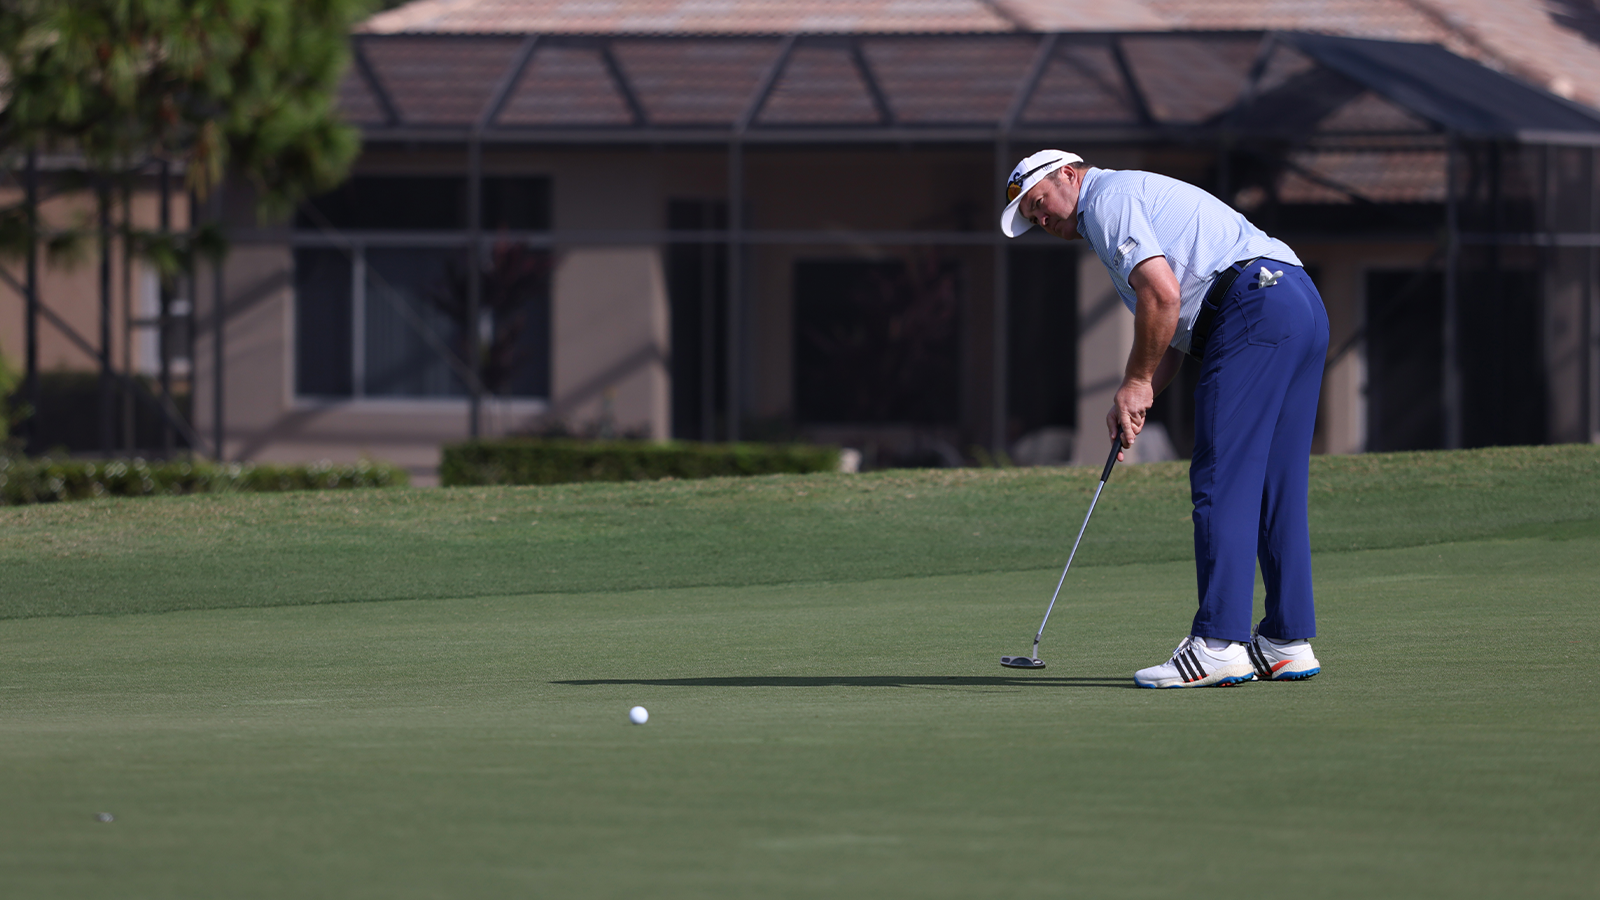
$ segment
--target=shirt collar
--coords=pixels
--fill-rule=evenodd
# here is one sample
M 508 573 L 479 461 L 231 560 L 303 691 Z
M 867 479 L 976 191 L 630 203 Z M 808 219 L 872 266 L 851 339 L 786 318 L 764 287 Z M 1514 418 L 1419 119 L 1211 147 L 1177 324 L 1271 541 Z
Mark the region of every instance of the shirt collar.
M 1082 223 L 1082 218 L 1084 210 L 1084 202 L 1093 182 L 1099 177 L 1103 170 L 1098 167 L 1091 167 L 1085 172 L 1080 186 L 1080 190 L 1075 213 L 1079 226 L 1078 233 L 1083 236 Z
M 1083 175 L 1083 183 L 1078 185 L 1078 207 L 1074 217 L 1078 219 L 1078 237 L 1088 241 L 1088 235 L 1083 234 L 1083 202 L 1090 191 L 1090 185 L 1096 181 L 1104 170 L 1098 167 L 1091 167 Z M 1090 247 L 1094 247 L 1094 243 L 1090 241 Z

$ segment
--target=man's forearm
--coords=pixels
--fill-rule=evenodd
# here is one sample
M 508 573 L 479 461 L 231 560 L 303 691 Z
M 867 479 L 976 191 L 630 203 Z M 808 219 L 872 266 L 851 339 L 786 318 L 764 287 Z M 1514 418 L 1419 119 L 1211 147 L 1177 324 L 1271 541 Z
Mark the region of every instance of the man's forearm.
M 1166 355 L 1177 327 L 1181 305 L 1177 283 L 1162 259 L 1158 271 L 1150 273 L 1151 277 L 1137 279 L 1135 286 L 1136 301 L 1134 339 L 1125 371 L 1125 379 L 1140 381 L 1154 385 L 1157 372 Z M 1147 265 L 1140 268 L 1139 273 L 1154 266 Z

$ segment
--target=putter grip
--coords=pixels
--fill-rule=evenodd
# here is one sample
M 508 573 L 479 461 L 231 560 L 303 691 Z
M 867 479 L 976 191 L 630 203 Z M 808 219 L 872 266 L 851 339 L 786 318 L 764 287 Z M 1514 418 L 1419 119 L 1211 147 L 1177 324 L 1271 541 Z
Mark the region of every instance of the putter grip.
M 1122 430 L 1119 425 L 1117 437 L 1113 439 L 1111 450 L 1105 465 L 1100 482 L 1107 482 L 1117 460 L 1117 456 L 1121 448 L 1120 441 Z

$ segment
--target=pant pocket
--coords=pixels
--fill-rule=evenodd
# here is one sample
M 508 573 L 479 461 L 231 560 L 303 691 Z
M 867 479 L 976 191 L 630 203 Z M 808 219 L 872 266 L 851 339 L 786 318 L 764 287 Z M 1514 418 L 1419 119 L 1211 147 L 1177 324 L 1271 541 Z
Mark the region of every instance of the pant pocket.
M 1296 300 L 1295 294 L 1282 284 L 1264 288 L 1253 282 L 1238 292 L 1238 312 L 1246 327 L 1246 339 L 1248 343 L 1260 346 L 1276 346 L 1294 334 L 1295 319 L 1291 307 Z

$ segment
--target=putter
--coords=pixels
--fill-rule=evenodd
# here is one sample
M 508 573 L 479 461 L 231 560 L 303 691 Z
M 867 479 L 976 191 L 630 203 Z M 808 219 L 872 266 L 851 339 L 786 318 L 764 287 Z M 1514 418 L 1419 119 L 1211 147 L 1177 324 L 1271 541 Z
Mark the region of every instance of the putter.
M 1077 550 L 1099 497 L 1111 473 L 1120 450 L 1120 439 L 1122 431 L 1119 425 L 1118 436 L 1114 440 L 1100 480 L 1063 572 L 1033 642 L 1033 648 L 1030 656 L 1001 656 L 1001 665 L 1008 668 L 1029 669 L 1043 669 L 1047 664 L 1037 655 L 1043 632 Z

